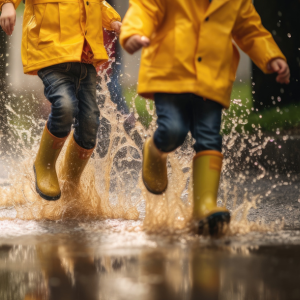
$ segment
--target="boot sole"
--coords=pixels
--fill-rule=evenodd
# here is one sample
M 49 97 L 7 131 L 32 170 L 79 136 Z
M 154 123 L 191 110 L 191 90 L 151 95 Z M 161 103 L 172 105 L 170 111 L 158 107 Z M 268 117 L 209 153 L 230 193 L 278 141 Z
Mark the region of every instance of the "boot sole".
M 161 191 L 154 191 L 149 188 L 146 183 L 142 174 L 142 179 L 145 186 L 149 192 L 156 195 L 160 195 L 164 193 L 166 190 L 168 186 L 168 184 L 165 189 Z
M 213 237 L 217 237 L 223 235 L 224 235 L 224 230 L 230 222 L 231 217 L 229 212 L 218 212 L 211 215 L 205 219 L 198 222 L 198 229 L 197 227 L 198 234 L 203 235 L 209 235 Z
M 36 188 L 36 192 L 44 199 L 48 201 L 55 201 L 60 199 L 61 195 L 61 193 L 58 195 L 54 197 L 48 196 L 42 193 L 39 189 L 37 183 L 37 177 L 36 172 L 34 164 L 33 167 L 35 178 Z
M 164 190 L 160 191 L 154 191 L 149 188 L 144 179 L 143 175 L 143 171 L 144 157 L 144 146 L 143 148 L 143 154 L 142 169 L 142 179 L 145 186 L 149 192 L 156 195 L 160 195 L 164 193 L 166 190 L 168 186 L 168 183 Z

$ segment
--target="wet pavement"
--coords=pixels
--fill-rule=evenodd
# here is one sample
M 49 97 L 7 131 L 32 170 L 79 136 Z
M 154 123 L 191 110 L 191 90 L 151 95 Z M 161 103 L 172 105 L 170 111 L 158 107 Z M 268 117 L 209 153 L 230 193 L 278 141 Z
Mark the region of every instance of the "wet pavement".
M 252 232 L 245 235 L 237 235 L 214 240 L 189 234 L 163 236 L 147 234 L 141 230 L 142 221 L 107 220 L 91 222 L 70 222 L 3 220 L 0 224 L 0 300 L 37 299 L 65 300 L 72 299 L 123 299 L 240 299 L 290 299 L 300 299 L 299 273 L 300 261 L 300 232 L 296 230 L 284 230 L 264 233 Z
M 81 300 L 108 299 L 112 300 L 153 299 L 256 300 L 286 300 L 300 299 L 299 271 L 300 263 L 300 237 L 299 222 L 300 210 L 299 195 L 300 181 L 296 174 L 274 174 L 261 171 L 251 171 L 246 178 L 241 178 L 245 174 L 235 174 L 231 177 L 223 177 L 219 197 L 221 202 L 228 197 L 227 204 L 229 208 L 243 206 L 244 199 L 252 200 L 258 194 L 256 207 L 247 211 L 249 220 L 276 224 L 284 219 L 283 225 L 271 230 L 248 226 L 235 220 L 235 227 L 240 229 L 234 233 L 219 239 L 201 237 L 189 232 L 177 232 L 166 234 L 147 234 L 143 229 L 143 219 L 132 221 L 121 220 L 75 221 L 28 221 L 15 219 L 16 212 L 13 207 L 0 208 L 0 300 Z

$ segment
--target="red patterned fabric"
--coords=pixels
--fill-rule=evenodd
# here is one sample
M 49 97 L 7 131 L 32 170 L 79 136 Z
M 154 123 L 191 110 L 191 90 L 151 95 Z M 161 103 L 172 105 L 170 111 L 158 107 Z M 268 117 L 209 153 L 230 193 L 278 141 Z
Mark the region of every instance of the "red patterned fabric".
M 97 72 L 107 70 L 106 73 L 109 77 L 111 75 L 112 71 L 111 66 L 112 62 L 112 58 L 116 57 L 115 56 L 116 50 L 116 40 L 113 42 L 116 36 L 114 32 L 103 30 L 104 46 L 106 49 L 108 53 L 109 57 L 109 61 L 101 65 L 97 68 Z
M 88 42 L 86 41 L 88 40 L 85 40 L 82 53 L 81 59 L 82 63 L 91 64 L 93 64 L 93 61 L 94 55 L 90 46 Z

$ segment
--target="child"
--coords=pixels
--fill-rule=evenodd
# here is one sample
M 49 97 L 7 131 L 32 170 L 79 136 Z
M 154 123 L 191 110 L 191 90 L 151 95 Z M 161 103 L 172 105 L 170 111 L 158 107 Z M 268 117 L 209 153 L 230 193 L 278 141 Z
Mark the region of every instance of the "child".
M 270 33 L 262 26 L 261 21 L 250 0 L 130 0 L 130 6 L 123 23 L 120 39 L 123 47 L 131 54 L 144 47 L 139 78 L 138 93 L 143 96 L 155 100 L 158 128 L 152 137 L 145 141 L 142 174 L 145 185 L 151 193 L 160 194 L 164 192 L 168 183 L 166 162 L 168 153 L 172 152 L 183 143 L 189 130 L 196 141 L 194 147 L 196 154 L 193 161 L 194 205 L 193 216 L 199 227 L 200 233 L 207 224 L 211 234 L 230 221 L 229 211 L 225 208 L 217 207 L 217 195 L 222 164 L 222 140 L 219 133 L 220 129 L 222 108 L 228 108 L 230 104 L 230 96 L 239 60 L 239 53 L 233 41 L 266 73 L 278 72 L 277 82 L 289 84 L 289 69 L 284 56 L 275 43 Z
M 121 24 L 121 18 L 113 8 L 104 0 L 70 0 L 66 1 L 34 0 L 26 0 L 23 21 L 22 59 L 25 73 L 39 76 L 43 81 L 45 88 L 45 95 L 51 103 L 51 112 L 43 133 L 38 153 L 34 165 L 34 170 L 36 178 L 36 189 L 40 196 L 47 200 L 56 200 L 60 198 L 61 194 L 55 167 L 56 161 L 69 134 L 74 120 L 75 126 L 74 134 L 68 145 L 63 163 L 62 178 L 78 185 L 81 175 L 95 147 L 100 113 L 96 101 L 96 72 L 95 67 L 107 61 L 108 57 L 103 44 L 103 35 L 102 26 L 108 30 L 120 32 Z M 9 36 L 13 33 L 16 17 L 15 11 L 21 0 L 0 0 L 0 9 L 2 13 L 0 19 L 0 25 Z

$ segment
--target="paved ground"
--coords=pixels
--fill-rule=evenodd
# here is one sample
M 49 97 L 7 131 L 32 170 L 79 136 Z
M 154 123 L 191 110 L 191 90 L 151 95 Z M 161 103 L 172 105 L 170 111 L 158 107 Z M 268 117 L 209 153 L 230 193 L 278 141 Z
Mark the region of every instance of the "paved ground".
M 285 175 L 283 174 L 266 173 L 252 171 L 244 177 L 244 174 L 235 174 L 233 178 L 228 178 L 222 181 L 222 191 L 226 190 L 229 195 L 229 208 L 236 198 L 237 204 L 243 203 L 246 194 L 246 197 L 250 201 L 256 198 L 257 205 L 256 209 L 250 209 L 248 217 L 251 220 L 261 220 L 267 223 L 272 222 L 284 221 L 284 229 L 300 229 L 300 177 L 296 174 Z M 225 197 L 221 191 L 220 198 Z
M 201 237 L 188 233 L 164 236 L 147 234 L 141 230 L 143 220 L 134 221 L 110 220 L 84 222 L 24 221 L 14 219 L 15 209 L 0 209 L 0 300 L 7 300 L 82 300 L 94 300 L 170 299 L 267 300 L 286 300 L 300 299 L 299 275 L 300 255 L 300 180 L 296 174 L 274 174 L 258 168 L 241 173 L 235 171 L 229 172 L 222 180 L 219 197 L 219 202 L 224 202 L 227 197 L 227 206 L 235 212 L 242 208 L 235 216 L 235 233 L 217 240 Z M 9 169 L 3 162 L 0 166 L 0 186 L 7 185 L 7 173 Z M 255 222 L 253 227 L 243 221 L 243 211 L 247 211 L 248 220 Z M 247 203 L 256 201 L 256 208 L 247 208 Z M 261 223 L 269 224 L 269 232 Z M 248 233 L 242 234 L 244 227 Z M 271 230 L 275 226 L 278 230 Z
M 138 222 L 115 220 L 80 224 L 75 222 L 66 223 L 23 221 L 1 221 L 0 226 L 2 234 L 0 250 L 0 299 L 51 299 L 55 300 L 78 299 L 228 299 L 291 299 L 299 299 L 300 293 L 299 283 L 300 243 L 300 231 L 283 231 L 275 233 L 251 233 L 242 237 L 226 238 L 214 241 L 193 236 L 162 237 L 149 236 L 142 232 L 128 232 L 125 227 L 138 225 Z
M 245 235 L 234 235 L 215 240 L 188 234 L 165 236 L 148 235 L 141 230 L 142 221 L 109 220 L 90 222 L 65 222 L 5 220 L 0 221 L 0 300 L 47 299 L 53 300 L 100 299 L 156 299 L 186 299 L 271 300 L 300 299 L 299 279 L 300 251 L 299 211 L 300 205 L 298 191 L 300 184 L 295 177 L 280 176 L 276 178 L 270 175 L 258 180 L 259 173 L 249 175 L 243 184 L 237 184 L 237 176 L 222 182 L 230 190 L 229 207 L 237 198 L 237 204 L 241 203 L 246 189 L 250 197 L 260 194 L 262 199 L 257 208 L 250 210 L 249 219 L 254 220 L 262 219 L 266 222 L 274 222 L 285 217 L 285 228 L 274 232 L 251 232 Z M 13 216 L 13 211 L 2 210 L 2 214 Z M 219 199 L 223 199 L 222 192 Z

